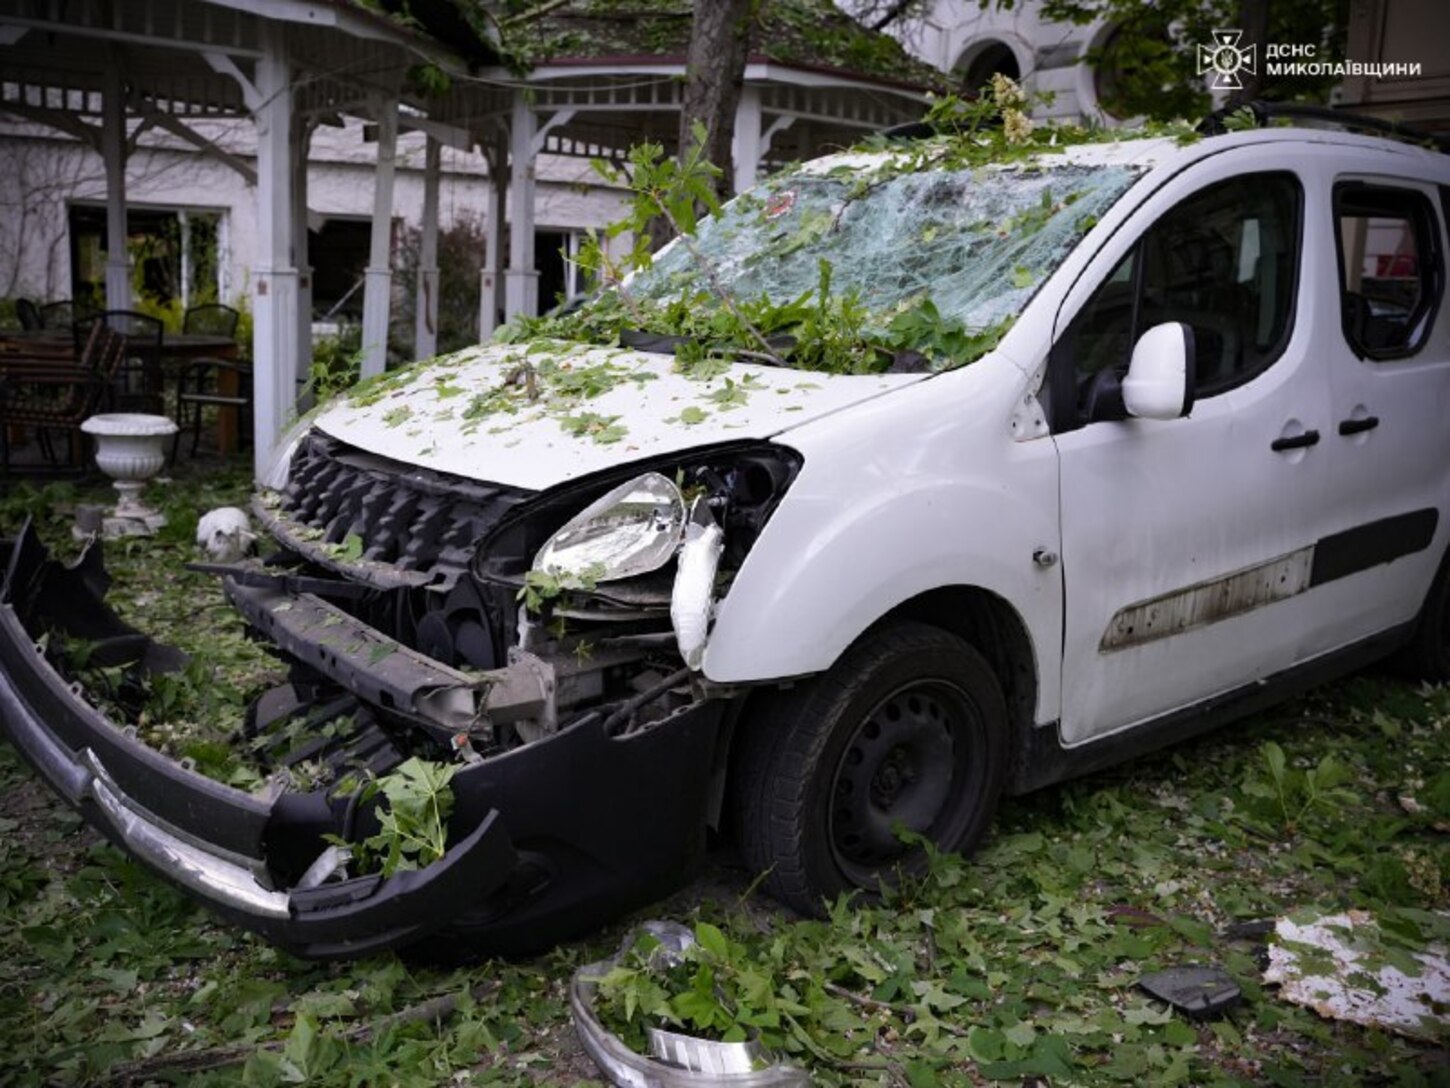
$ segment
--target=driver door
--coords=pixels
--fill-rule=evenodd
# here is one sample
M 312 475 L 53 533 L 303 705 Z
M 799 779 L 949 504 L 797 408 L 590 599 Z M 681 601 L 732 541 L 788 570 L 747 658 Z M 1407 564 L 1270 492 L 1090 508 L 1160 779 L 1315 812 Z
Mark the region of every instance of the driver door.
M 1295 661 L 1296 613 L 1309 582 L 1316 531 L 1313 514 L 1326 483 L 1321 441 L 1329 411 L 1328 385 L 1310 341 L 1298 288 L 1300 270 L 1320 244 L 1303 239 L 1304 186 L 1289 169 L 1244 174 L 1241 155 L 1221 154 L 1151 198 L 1088 269 L 1062 309 L 1053 357 L 1054 391 L 1074 389 L 1076 405 L 1053 405 L 1060 472 L 1065 623 L 1061 738 L 1068 746 L 1141 723 L 1268 676 Z M 1142 332 L 1166 321 L 1184 322 L 1193 330 L 1195 401 L 1187 418 L 1165 421 L 1125 418 L 1112 393 Z

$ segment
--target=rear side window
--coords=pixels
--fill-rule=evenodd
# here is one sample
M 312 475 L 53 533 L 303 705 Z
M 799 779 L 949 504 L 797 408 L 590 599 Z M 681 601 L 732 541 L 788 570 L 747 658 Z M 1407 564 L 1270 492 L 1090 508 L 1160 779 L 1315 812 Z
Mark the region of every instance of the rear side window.
M 1150 227 L 1079 312 L 1058 348 L 1067 350 L 1076 379 L 1080 423 L 1089 420 L 1102 373 L 1125 374 L 1136 339 L 1156 324 L 1173 321 L 1186 323 L 1194 331 L 1196 396 L 1203 399 L 1250 380 L 1280 356 L 1290 336 L 1298 275 L 1302 212 L 1301 187 L 1293 174 L 1277 172 L 1244 176 L 1211 186 L 1184 200 Z
M 1443 279 L 1437 220 L 1431 199 L 1419 191 L 1355 182 L 1336 185 L 1334 201 L 1340 259 L 1340 281 L 1343 331 L 1352 349 L 1362 358 L 1385 360 L 1407 357 L 1418 351 L 1427 338 L 1439 305 Z

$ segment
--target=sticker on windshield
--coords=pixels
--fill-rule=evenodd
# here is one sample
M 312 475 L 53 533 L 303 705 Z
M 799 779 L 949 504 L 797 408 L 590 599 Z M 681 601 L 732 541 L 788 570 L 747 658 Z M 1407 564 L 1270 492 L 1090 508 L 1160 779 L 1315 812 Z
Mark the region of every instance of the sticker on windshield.
M 793 207 L 796 201 L 796 192 L 792 190 L 785 190 L 776 194 L 771 200 L 767 206 L 765 213 L 766 219 L 775 219 L 789 212 Z

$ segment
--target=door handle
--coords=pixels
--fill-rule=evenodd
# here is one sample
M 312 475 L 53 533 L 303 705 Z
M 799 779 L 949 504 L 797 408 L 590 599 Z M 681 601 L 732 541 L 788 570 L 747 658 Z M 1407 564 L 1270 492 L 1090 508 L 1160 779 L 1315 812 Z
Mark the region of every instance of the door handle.
M 1338 433 L 1342 436 L 1349 436 L 1375 429 L 1380 423 L 1379 417 L 1371 415 L 1360 419 L 1347 419 L 1340 422 L 1338 426 Z
M 1290 437 L 1282 437 L 1274 440 L 1271 444 L 1271 450 L 1277 452 L 1310 447 L 1317 444 L 1320 439 L 1319 431 L 1310 429 L 1301 434 Z

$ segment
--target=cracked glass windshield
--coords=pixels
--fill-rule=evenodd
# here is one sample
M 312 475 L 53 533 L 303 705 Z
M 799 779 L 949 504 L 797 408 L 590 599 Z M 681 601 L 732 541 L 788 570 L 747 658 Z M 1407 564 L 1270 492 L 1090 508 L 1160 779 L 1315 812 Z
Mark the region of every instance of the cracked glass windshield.
M 1139 175 L 1133 167 L 1067 164 L 890 173 L 890 166 L 843 164 L 823 173 L 800 171 L 776 179 L 730 203 L 718 217 L 702 222 L 693 242 L 673 244 L 627 286 L 634 298 L 662 305 L 709 290 L 711 275 L 737 299 L 781 306 L 823 293 L 823 279 L 837 298 L 854 299 L 864 310 L 867 331 L 897 326 L 928 305 L 930 320 L 956 325 L 971 333 L 1004 328 L 1073 246 Z M 937 366 L 966 362 L 955 352 Z

